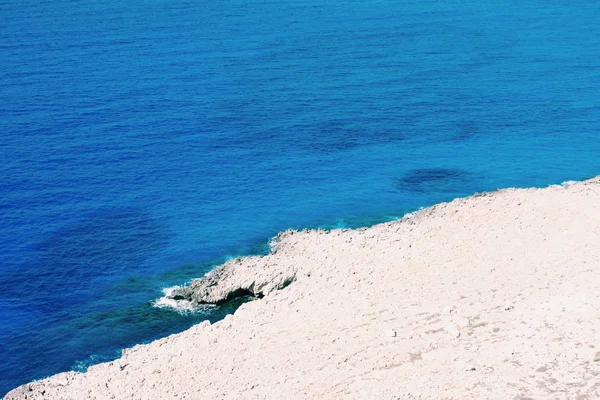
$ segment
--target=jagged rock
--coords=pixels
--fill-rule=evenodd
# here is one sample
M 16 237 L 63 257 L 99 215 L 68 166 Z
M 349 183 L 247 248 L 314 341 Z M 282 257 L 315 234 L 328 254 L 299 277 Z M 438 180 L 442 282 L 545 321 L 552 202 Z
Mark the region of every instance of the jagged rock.
M 269 265 L 263 257 L 249 257 L 242 259 L 236 259 L 228 262 L 216 268 L 203 277 L 195 280 L 189 285 L 173 290 L 169 297 L 174 300 L 185 300 L 197 305 L 204 304 L 220 304 L 240 297 L 249 296 L 261 298 L 271 292 L 285 288 L 295 279 L 296 269 L 291 267 L 287 268 L 276 268 Z
M 447 306 L 442 309 L 442 315 L 447 315 L 451 314 L 456 311 L 455 310 L 454 307 L 450 306 Z

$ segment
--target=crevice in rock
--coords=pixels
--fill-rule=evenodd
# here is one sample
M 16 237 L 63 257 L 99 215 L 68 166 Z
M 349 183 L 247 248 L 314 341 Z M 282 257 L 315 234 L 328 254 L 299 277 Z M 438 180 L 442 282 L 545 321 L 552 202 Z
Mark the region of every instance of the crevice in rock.
M 192 306 L 205 304 L 222 305 L 242 298 L 255 299 L 260 299 L 272 292 L 284 289 L 296 279 L 296 268 L 292 265 L 285 265 L 282 269 L 279 265 L 262 262 L 258 263 L 253 257 L 248 259 L 230 261 L 218 267 L 203 277 L 195 280 L 188 285 L 174 289 L 167 298 L 178 301 L 189 301 Z
M 248 289 L 239 288 L 230 292 L 225 298 L 212 303 L 210 304 L 221 305 L 230 302 L 234 300 L 245 298 L 253 298 L 260 299 L 265 296 L 261 293 L 255 293 Z M 209 302 L 205 302 L 206 305 Z M 202 302 L 199 303 L 202 304 Z

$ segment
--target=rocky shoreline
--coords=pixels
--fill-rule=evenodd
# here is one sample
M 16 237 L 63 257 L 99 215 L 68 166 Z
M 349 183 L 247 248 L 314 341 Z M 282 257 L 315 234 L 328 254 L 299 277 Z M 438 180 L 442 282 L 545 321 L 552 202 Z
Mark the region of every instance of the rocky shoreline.
M 591 399 L 600 397 L 600 256 L 597 240 L 600 235 L 600 177 L 586 181 L 541 189 L 509 189 L 476 195 L 424 209 L 399 221 L 353 230 L 286 231 L 280 235 L 278 245 L 270 255 L 233 259 L 186 287 L 172 291 L 170 299 L 196 305 L 217 304 L 245 294 L 260 299 L 242 305 L 235 314 L 213 324 L 204 322 L 184 332 L 125 350 L 119 360 L 90 367 L 87 373 L 68 372 L 21 386 L 7 394 L 5 399 L 261 399 L 272 398 L 305 399 L 341 398 L 414 399 Z
M 251 296 L 257 298 L 261 298 L 274 291 L 283 289 L 295 280 L 296 269 L 293 265 L 286 268 L 278 268 L 268 264 L 263 257 L 247 257 L 233 259 L 216 268 L 203 277 L 195 280 L 189 285 L 176 288 L 166 297 L 171 300 L 187 302 L 194 306 L 205 304 L 211 304 L 218 305 L 240 297 Z M 295 231 L 287 231 L 280 234 L 278 238 L 293 235 Z

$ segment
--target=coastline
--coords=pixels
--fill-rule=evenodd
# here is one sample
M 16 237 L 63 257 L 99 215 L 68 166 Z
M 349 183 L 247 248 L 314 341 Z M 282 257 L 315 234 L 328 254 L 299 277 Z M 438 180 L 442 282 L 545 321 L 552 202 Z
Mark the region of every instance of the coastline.
M 119 360 L 90 367 L 87 373 L 67 372 L 19 387 L 8 393 L 4 399 L 123 398 L 385 398 L 503 398 L 600 396 L 599 336 L 594 327 L 600 296 L 599 254 L 594 250 L 600 229 L 600 176 L 590 180 L 540 189 L 507 189 L 460 198 L 415 212 L 400 220 L 357 229 L 287 231 L 279 235 L 278 244 L 270 255 L 239 258 L 224 264 L 228 276 L 214 281 L 223 294 L 245 289 L 261 299 L 243 304 L 236 313 L 212 325 L 205 321 L 184 332 L 125 350 Z

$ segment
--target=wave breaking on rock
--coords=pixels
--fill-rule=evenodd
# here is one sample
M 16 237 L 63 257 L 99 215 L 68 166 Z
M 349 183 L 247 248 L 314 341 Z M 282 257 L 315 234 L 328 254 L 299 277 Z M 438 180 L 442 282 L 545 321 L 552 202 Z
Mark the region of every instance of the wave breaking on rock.
M 250 256 L 246 257 L 239 257 L 229 261 L 211 271 L 204 276 L 193 281 L 189 285 L 173 287 L 165 296 L 165 301 L 177 302 L 174 304 L 187 304 L 192 309 L 198 306 L 207 304 L 218 305 L 242 297 L 250 296 L 256 298 L 261 298 L 274 291 L 283 289 L 295 280 L 296 270 L 295 265 L 290 265 L 286 268 L 275 266 L 269 263 L 268 259 L 263 256 Z M 276 240 L 271 241 L 271 254 L 277 252 L 278 246 L 282 237 L 293 235 L 294 231 L 289 230 L 279 235 Z

